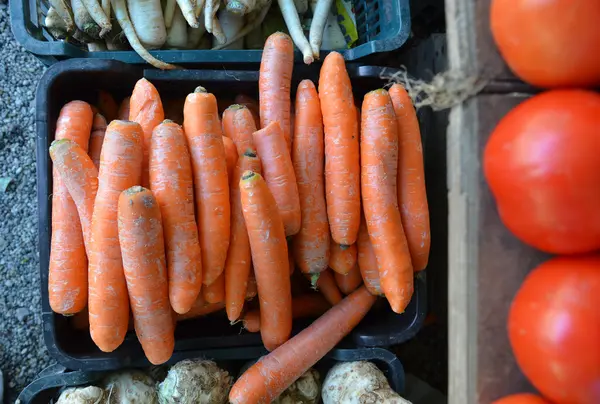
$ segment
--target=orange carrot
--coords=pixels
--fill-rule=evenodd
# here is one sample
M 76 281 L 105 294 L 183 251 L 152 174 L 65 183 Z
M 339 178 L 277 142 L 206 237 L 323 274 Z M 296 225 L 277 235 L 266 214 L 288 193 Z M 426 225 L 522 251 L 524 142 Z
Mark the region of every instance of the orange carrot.
M 293 243 L 293 239 L 294 237 L 292 235 L 291 240 L 288 241 L 288 255 L 289 271 L 289 275 L 292 276 L 295 271 L 295 263 L 292 248 Z
M 278 396 L 324 356 L 360 322 L 370 309 L 376 300 L 363 286 L 336 305 L 306 328 L 283 345 L 261 359 L 244 373 L 231 389 L 228 400 L 233 404 L 252 403 L 269 403 Z
M 107 91 L 100 90 L 98 94 L 98 107 L 100 112 L 109 122 L 118 118 L 118 111 L 119 107 L 110 93 L 106 92 Z
M 240 181 L 240 188 L 243 213 L 247 228 L 258 289 L 258 293 L 261 311 L 261 334 L 263 343 L 268 350 L 272 350 L 286 341 L 291 333 L 292 320 L 291 309 L 291 287 L 290 282 L 287 246 L 283 224 L 275 200 L 261 175 L 250 171 L 245 171 Z
M 183 314 L 177 314 L 176 317 L 177 321 L 182 321 L 199 317 L 207 315 L 224 309 L 225 305 L 223 302 L 214 304 L 208 303 L 203 299 L 202 295 L 200 295 L 192 307 L 187 313 Z
M 364 211 L 368 231 L 378 264 L 381 287 L 394 312 L 402 313 L 410 301 L 413 291 L 413 272 L 409 250 L 398 207 L 397 190 L 398 136 L 396 119 L 391 100 L 387 91 L 380 89 L 368 93 L 364 98 L 362 110 L 361 145 L 361 180 Z
M 323 271 L 328 267 L 330 237 L 327 216 L 323 175 L 324 159 L 324 144 L 322 120 L 319 98 L 314 85 L 310 80 L 304 80 L 299 84 L 296 96 L 296 117 L 294 129 L 292 148 L 292 159 L 297 182 L 301 212 L 301 225 L 299 233 L 294 237 L 293 250 L 295 261 L 303 273 L 318 273 Z
M 211 285 L 202 285 L 202 295 L 204 300 L 208 303 L 216 304 L 217 303 L 222 303 L 226 301 L 225 280 L 225 275 L 223 272 Z
M 263 168 L 264 178 L 277 204 L 279 212 L 284 224 L 285 232 L 286 236 L 294 235 L 299 231 L 301 223 L 301 217 L 299 197 L 297 184 L 293 166 L 290 155 L 286 148 L 285 142 L 278 122 L 272 122 L 266 127 L 254 133 L 253 138 L 259 157 L 263 163 Z
M 163 222 L 169 284 L 169 300 L 174 311 L 181 314 L 187 312 L 192 306 L 199 295 L 202 284 L 202 271 L 201 252 L 194 210 L 194 193 L 191 162 L 184 132 L 180 126 L 170 121 L 166 120 L 154 129 L 151 139 L 149 161 L 150 186 L 159 204 Z
M 88 149 L 88 153 L 94 164 L 96 168 L 99 168 L 99 164 L 101 151 L 107 125 L 106 119 L 100 113 L 94 115 L 91 134 L 90 137 Z
M 117 119 L 122 120 L 129 120 L 130 106 L 130 101 L 131 97 L 127 97 L 122 100 L 122 101 L 119 107 L 118 113 L 117 115 Z
M 259 75 L 259 99 L 261 128 L 265 128 L 274 121 L 279 122 L 283 136 L 286 142 L 288 153 L 291 151 L 290 96 L 291 80 L 294 61 L 294 46 L 292 40 L 287 34 L 276 32 L 268 37 L 264 46 Z
M 376 258 L 369 236 L 366 223 L 363 215 L 361 215 L 361 224 L 359 229 L 359 233 L 357 241 L 357 261 L 360 272 L 365 285 L 371 294 L 376 295 L 383 295 L 380 283 L 379 271 Z
M 260 173 L 261 169 L 261 163 L 254 150 L 248 149 L 239 159 L 234 172 L 230 185 L 231 211 L 231 221 L 230 242 L 225 265 L 226 297 L 226 303 L 228 318 L 232 322 L 238 319 L 244 304 L 247 292 L 248 282 L 252 263 L 250 247 L 246 226 L 243 215 L 241 201 L 239 182 L 243 173 L 248 170 L 255 172 Z
M 247 108 L 250 112 L 254 121 L 256 128 L 260 128 L 260 110 L 258 102 L 253 98 L 243 94 L 238 94 L 240 95 L 236 96 L 234 102 Z
M 53 311 L 62 314 L 73 314 L 83 310 L 87 303 L 87 261 L 82 230 L 76 207 L 66 187 L 55 168 L 53 173 L 52 208 L 52 226 L 48 282 L 48 288 L 50 305 Z M 69 139 L 74 141 L 85 150 L 87 150 L 93 117 L 91 107 L 83 101 L 72 101 L 61 109 L 56 128 L 55 139 Z
M 191 156 L 195 191 L 196 215 L 199 232 L 199 237 L 202 253 L 203 283 L 208 286 L 215 281 L 223 271 L 228 250 L 230 234 L 230 213 L 229 190 L 225 149 L 223 144 L 221 126 L 219 120 L 216 100 L 213 94 L 207 93 L 203 87 L 197 87 L 195 92 L 187 96 L 184 108 L 184 128 Z
M 164 120 L 164 113 L 160 95 L 154 86 L 147 79 L 141 78 L 135 85 L 130 101 L 130 107 L 129 120 L 140 124 L 144 132 L 143 147 L 142 179 L 141 185 L 145 187 L 149 187 L 149 156 L 150 142 L 153 130 L 157 126 Z
M 356 263 L 348 274 L 344 275 L 340 274 L 336 272 L 334 275 L 337 284 L 340 290 L 344 295 L 348 295 L 358 288 L 362 283 L 362 279 L 360 271 Z
M 134 186 L 121 193 L 118 204 L 118 232 L 122 253 L 123 267 L 133 315 L 135 330 L 147 358 L 154 365 L 162 364 L 171 357 L 174 347 L 174 327 L 168 289 L 161 213 L 159 205 L 151 191 L 139 186 Z
M 141 176 L 143 131 L 138 123 L 117 120 L 110 123 L 107 129 L 101 155 L 98 178 L 99 184 L 92 219 L 91 242 L 89 254 L 89 297 L 90 331 L 92 339 L 102 351 L 111 352 L 123 342 L 128 327 L 129 315 L 129 302 L 118 235 L 117 213 L 119 193 L 139 183 Z
M 395 112 L 398 125 L 399 147 L 397 188 L 398 194 L 398 201 L 403 225 L 409 248 L 414 271 L 424 270 L 428 262 L 431 240 L 428 204 L 425 183 L 425 178 L 421 137 L 418 119 L 411 100 L 406 91 L 400 84 L 395 84 L 390 88 L 389 92 Z
M 349 273 L 355 265 L 357 260 L 357 246 L 354 244 L 348 246 L 344 245 L 343 246 L 338 244 L 332 240 L 330 244 L 330 251 L 329 266 L 333 271 L 342 275 L 345 275 Z
M 242 319 L 242 324 L 244 329 L 249 332 L 255 333 L 260 331 L 260 310 L 252 310 L 245 313 Z
M 243 106 L 235 104 L 226 109 L 223 115 L 223 127 L 224 135 L 232 139 L 236 146 L 238 154 L 239 155 L 243 154 L 247 149 L 253 147 L 253 134 L 257 129 L 249 109 Z
M 54 168 L 58 170 L 61 179 L 68 190 L 71 197 L 77 209 L 83 233 L 86 250 L 89 251 L 90 246 L 91 228 L 91 223 L 95 200 L 98 188 L 98 171 L 88 154 L 78 144 L 71 140 L 66 139 L 63 139 L 52 142 L 49 152 L 52 159 Z
M 315 289 L 319 291 L 331 305 L 335 305 L 341 301 L 343 297 L 337 286 L 332 270 L 328 269 L 318 274 L 307 274 L 307 276 L 310 276 L 311 283 L 313 284 Z
M 331 52 L 326 57 L 321 68 L 319 83 L 319 94 L 323 118 L 325 139 L 325 182 L 327 210 L 332 237 L 337 244 L 350 245 L 355 243 L 360 222 L 360 178 L 358 118 L 356 112 L 350 80 L 346 70 L 343 57 L 338 52 Z
M 226 162 L 227 166 L 228 180 L 232 178 L 235 167 L 237 163 L 238 157 L 238 153 L 236 147 L 231 139 L 227 137 L 223 136 L 222 137 L 225 152 Z
M 246 300 L 251 300 L 258 295 L 257 285 L 256 280 L 252 266 L 251 267 L 250 276 L 249 274 L 248 281 L 246 291 Z

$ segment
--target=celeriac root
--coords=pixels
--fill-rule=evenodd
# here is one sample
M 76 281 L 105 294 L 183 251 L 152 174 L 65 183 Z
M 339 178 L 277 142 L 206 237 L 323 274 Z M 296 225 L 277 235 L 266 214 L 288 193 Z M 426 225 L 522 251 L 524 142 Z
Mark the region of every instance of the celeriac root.
M 199 22 L 196 16 L 196 12 L 194 3 L 190 0 L 177 0 L 177 4 L 178 4 L 184 17 L 187 22 L 191 27 L 195 28 L 199 27 Z
M 309 41 L 313 56 L 317 59 L 319 58 L 323 35 L 327 21 L 329 12 L 332 4 L 332 0 L 318 0 L 314 11 L 309 33 Z
M 253 11 L 257 9 L 257 5 L 256 0 L 226 0 L 226 7 L 227 11 L 235 14 L 244 15 L 248 14 Z
M 49 0 L 51 5 L 59 16 L 64 20 L 67 33 L 71 33 L 75 29 L 75 25 L 70 7 L 65 0 Z
M 175 12 L 176 6 L 176 0 L 166 0 L 166 2 L 164 12 L 164 20 L 165 26 L 168 30 L 171 27 L 173 20 Z
M 95 22 L 100 26 L 101 30 L 99 35 L 102 39 L 112 28 L 112 26 L 109 19 L 102 8 L 97 0 L 82 0 L 85 7 Z
M 153 66 L 162 69 L 168 70 L 177 68 L 177 66 L 163 62 L 153 57 L 144 47 L 141 43 L 134 29 L 128 14 L 127 8 L 124 0 L 110 0 L 116 17 L 131 46 L 144 60 Z
M 253 16 L 251 15 L 246 25 L 233 38 L 228 38 L 225 44 L 216 46 L 211 49 L 216 50 L 222 49 L 227 46 L 239 39 L 242 38 L 262 24 L 268 12 L 271 5 L 271 1 L 269 0 L 258 13 L 257 11 L 251 13 L 255 15 Z
M 304 64 L 311 64 L 314 60 L 312 49 L 302 29 L 302 28 L 297 10 L 293 0 L 278 0 L 278 4 L 289 31 L 291 38 L 303 55 Z

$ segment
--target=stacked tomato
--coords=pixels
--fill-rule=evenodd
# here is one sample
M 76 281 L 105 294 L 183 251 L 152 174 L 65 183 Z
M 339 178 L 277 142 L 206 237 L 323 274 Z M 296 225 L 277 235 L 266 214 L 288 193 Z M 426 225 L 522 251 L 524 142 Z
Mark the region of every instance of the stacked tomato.
M 552 89 L 526 100 L 505 116 L 490 136 L 483 158 L 485 176 L 496 200 L 499 214 L 505 225 L 522 241 L 543 251 L 559 255 L 533 269 L 514 298 L 508 320 L 508 333 L 516 360 L 523 372 L 545 398 L 529 394 L 514 395 L 500 400 L 495 404 L 600 404 L 600 95 L 590 88 L 600 87 L 600 0 L 491 0 L 491 29 L 500 52 L 513 72 L 524 81 L 539 87 Z

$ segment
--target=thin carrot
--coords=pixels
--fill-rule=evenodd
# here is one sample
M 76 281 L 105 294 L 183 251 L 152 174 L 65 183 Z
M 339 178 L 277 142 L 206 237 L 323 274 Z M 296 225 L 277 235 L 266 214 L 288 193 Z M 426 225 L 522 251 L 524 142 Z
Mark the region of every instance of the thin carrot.
M 235 97 L 234 103 L 244 106 L 249 109 L 252 115 L 256 128 L 260 128 L 260 108 L 258 102 L 253 98 L 243 94 L 240 94 Z
M 294 169 L 289 152 L 287 151 L 285 141 L 280 127 L 278 122 L 271 122 L 268 126 L 254 133 L 253 136 L 254 143 L 259 157 L 263 163 L 263 168 L 264 178 L 277 204 L 282 221 L 283 220 L 286 236 L 294 235 L 299 231 L 301 223 L 301 216 L 298 189 Z
M 350 245 L 355 243 L 360 222 L 360 176 L 358 119 L 354 102 L 351 83 L 346 70 L 343 57 L 338 52 L 332 52 L 327 55 L 320 70 L 319 89 L 319 94 L 323 118 L 325 139 L 325 183 L 328 218 L 333 240 L 339 244 Z
M 131 97 L 127 97 L 122 100 L 122 101 L 119 107 L 118 113 L 117 115 L 117 119 L 122 120 L 129 120 L 130 106 L 130 101 Z
M 248 232 L 257 284 L 261 313 L 261 334 L 263 343 L 268 350 L 272 350 L 286 341 L 291 333 L 292 320 L 291 307 L 291 290 L 288 263 L 288 254 L 284 228 L 275 200 L 261 175 L 250 171 L 245 171 L 240 181 L 240 188 L 243 213 Z
M 110 93 L 106 92 L 107 91 L 100 90 L 98 94 L 98 108 L 100 112 L 109 122 L 118 118 L 118 113 L 119 107 Z
M 323 128 L 320 104 L 316 88 L 310 80 L 304 80 L 298 86 L 295 105 L 296 116 L 293 134 L 292 153 L 292 159 L 297 182 L 301 212 L 301 226 L 298 234 L 294 237 L 293 250 L 295 261 L 303 273 L 319 273 L 327 269 L 329 258 L 329 247 L 330 239 L 325 197 L 324 174 L 324 147 Z
M 223 302 L 214 304 L 208 303 L 204 300 L 202 296 L 200 295 L 192 307 L 187 313 L 183 314 L 177 314 L 176 317 L 177 321 L 182 321 L 196 318 L 210 314 L 224 309 L 225 305 Z
M 261 163 L 254 150 L 248 149 L 239 159 L 234 172 L 230 185 L 231 213 L 231 221 L 230 242 L 225 265 L 226 297 L 227 314 L 230 321 L 237 320 L 243 307 L 247 292 L 249 276 L 251 271 L 252 260 L 248 235 L 242 209 L 239 182 L 243 173 L 247 170 L 260 173 L 261 169 Z
M 368 232 L 378 263 L 381 286 L 394 312 L 402 313 L 410 301 L 413 291 L 413 272 L 409 250 L 398 207 L 397 188 L 398 144 L 397 122 L 391 100 L 387 91 L 380 89 L 368 93 L 364 98 L 362 110 L 361 145 L 361 180 L 364 211 Z
M 92 339 L 102 351 L 111 352 L 123 342 L 128 327 L 129 315 L 129 302 L 118 235 L 117 213 L 119 193 L 139 183 L 141 178 L 143 132 L 140 125 L 134 122 L 116 120 L 111 122 L 107 128 L 101 155 L 98 178 L 99 184 L 92 219 L 92 240 L 89 253 L 89 295 L 90 331 Z
M 329 266 L 333 271 L 342 275 L 345 275 L 349 273 L 355 265 L 357 260 L 357 248 L 356 244 L 349 245 L 349 246 L 337 244 L 333 239 L 330 244 L 330 251 Z
M 123 265 L 136 333 L 148 360 L 155 365 L 164 363 L 171 357 L 174 347 L 174 327 L 168 289 L 161 213 L 159 205 L 151 191 L 139 186 L 134 186 L 121 193 L 118 204 L 118 234 L 122 253 Z
M 231 389 L 228 400 L 233 404 L 252 403 L 268 403 L 277 397 L 288 387 L 324 356 L 360 322 L 370 309 L 376 300 L 365 288 L 361 287 L 332 308 L 306 328 L 283 345 L 261 359 L 244 373 Z
M 358 288 L 362 283 L 362 279 L 360 269 L 358 268 L 358 264 L 355 264 L 351 270 L 345 275 L 340 274 L 336 272 L 334 275 L 337 284 L 340 290 L 344 295 L 348 295 Z
M 333 273 L 330 269 L 328 269 L 318 274 L 307 274 L 313 285 L 315 289 L 319 291 L 331 305 L 335 305 L 341 301 L 343 297 L 336 283 Z
M 107 122 L 103 115 L 98 113 L 94 115 L 91 133 L 88 148 L 88 153 L 97 169 L 99 165 L 101 151 L 107 126 Z
M 207 93 L 203 87 L 197 87 L 194 93 L 188 95 L 184 107 L 184 128 L 191 156 L 195 191 L 196 215 L 199 231 L 199 236 L 202 253 L 203 283 L 210 286 L 223 271 L 230 239 L 230 213 L 229 190 L 225 150 L 222 138 L 222 132 L 217 109 L 217 103 L 213 94 Z
M 427 265 L 429 256 L 431 239 L 428 204 L 425 183 L 425 177 L 421 136 L 418 119 L 410 98 L 404 87 L 399 84 L 395 84 L 390 88 L 389 92 L 395 112 L 398 125 L 399 147 L 397 188 L 398 194 L 398 200 L 402 221 L 410 252 L 414 271 L 424 270 Z
M 292 276 L 295 271 L 295 264 L 292 247 L 293 245 L 293 236 L 292 236 L 288 238 L 288 255 L 289 271 L 289 275 Z
M 169 300 L 174 311 L 181 314 L 187 312 L 192 306 L 199 295 L 202 284 L 202 271 L 201 252 L 194 210 L 194 192 L 190 154 L 187 147 L 185 135 L 180 125 L 166 120 L 154 129 L 151 139 L 149 161 L 150 186 L 159 204 L 163 222 L 169 285 Z
M 253 147 L 253 134 L 257 129 L 251 113 L 249 109 L 238 104 L 234 104 L 226 109 L 223 115 L 223 125 L 224 135 L 230 138 L 235 144 L 237 149 L 238 155 L 242 155 L 249 147 Z
M 357 260 L 360 273 L 366 287 L 372 295 L 384 295 L 381 289 L 378 265 L 374 251 L 370 240 L 364 215 L 361 215 L 361 224 L 359 229 L 359 233 L 357 241 Z
M 248 281 L 246 291 L 246 300 L 251 300 L 258 295 L 258 292 L 256 280 L 252 266 L 251 267 L 250 276 L 249 274 Z
M 130 101 L 130 106 L 129 121 L 138 122 L 144 131 L 143 148 L 142 179 L 141 185 L 145 187 L 149 187 L 149 156 L 150 142 L 153 130 L 157 126 L 164 120 L 164 113 L 160 95 L 154 86 L 147 79 L 141 78 L 135 85 Z
M 253 310 L 245 313 L 242 319 L 242 324 L 245 330 L 252 333 L 260 332 L 260 310 Z
M 208 303 L 216 304 L 217 303 L 222 303 L 226 301 L 225 280 L 225 275 L 223 272 L 211 285 L 202 285 L 202 296 L 204 300 Z
M 237 163 L 238 157 L 238 153 L 235 145 L 231 139 L 227 137 L 223 136 L 222 137 L 225 153 L 227 167 L 228 179 L 231 179 L 233 175 L 233 172 Z
M 83 310 L 87 303 L 87 261 L 83 235 L 76 207 L 55 167 L 53 173 L 52 208 L 52 225 L 48 287 L 50 306 L 54 312 L 62 314 L 73 314 Z M 91 107 L 83 101 L 71 101 L 61 109 L 56 128 L 55 139 L 69 139 L 74 141 L 85 150 L 87 150 L 93 117 Z
M 275 121 L 279 122 L 289 152 L 291 150 L 290 97 L 291 80 L 294 61 L 294 46 L 291 38 L 286 33 L 276 32 L 268 37 L 265 43 L 261 61 L 259 79 L 259 100 L 261 128 L 265 128 L 271 123 Z

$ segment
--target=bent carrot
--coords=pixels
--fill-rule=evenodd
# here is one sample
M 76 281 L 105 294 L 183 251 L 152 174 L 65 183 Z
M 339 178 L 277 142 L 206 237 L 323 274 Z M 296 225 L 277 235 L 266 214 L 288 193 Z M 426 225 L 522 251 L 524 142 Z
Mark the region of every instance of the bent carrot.
M 118 118 L 118 113 L 119 107 L 110 93 L 100 90 L 98 94 L 98 108 L 101 114 L 110 122 Z
M 283 345 L 261 359 L 244 373 L 233 386 L 229 395 L 230 402 L 234 404 L 251 403 L 268 403 L 277 397 L 288 387 L 314 365 L 361 321 L 377 299 L 362 287 L 332 308 L 306 328 Z
M 194 93 L 188 95 L 184 107 L 184 128 L 192 162 L 195 193 L 196 215 L 202 252 L 203 284 L 208 285 L 214 282 L 223 271 L 229 245 L 230 231 L 230 213 L 229 190 L 225 152 L 222 136 L 221 125 L 219 121 L 216 100 L 213 94 L 207 93 L 203 87 L 197 87 Z
M 364 98 L 362 110 L 361 145 L 361 178 L 364 213 L 368 231 L 378 264 L 381 287 L 394 312 L 402 313 L 410 301 L 413 291 L 413 272 L 409 250 L 398 207 L 397 188 L 398 143 L 397 124 L 392 103 L 387 91 L 380 89 L 368 93 Z
M 360 271 L 356 262 L 352 269 L 345 275 L 340 274 L 336 272 L 334 275 L 337 284 L 340 290 L 344 295 L 348 295 L 358 288 L 362 283 L 362 279 Z
M 122 253 L 123 265 L 136 333 L 148 360 L 155 365 L 164 363 L 171 357 L 174 347 L 174 327 L 168 289 L 161 213 L 159 205 L 151 191 L 139 186 L 134 186 L 121 193 L 118 204 L 118 234 Z
M 355 265 L 357 260 L 357 248 L 356 244 L 349 245 L 349 246 L 337 244 L 333 239 L 330 244 L 330 251 L 329 266 L 333 271 L 342 275 L 345 275 L 349 273 Z
M 410 98 L 404 87 L 399 84 L 395 84 L 390 88 L 389 92 L 395 112 L 398 125 L 399 146 L 397 187 L 398 195 L 398 203 L 409 248 L 414 271 L 422 271 L 427 265 L 429 256 L 431 239 L 428 204 L 426 191 L 422 144 L 418 119 Z
M 222 303 L 226 301 L 225 282 L 225 275 L 223 272 L 211 285 L 202 285 L 202 296 L 204 300 L 208 303 L 214 304 L 218 303 Z
M 337 286 L 332 270 L 328 269 L 318 274 L 307 274 L 313 285 L 316 290 L 318 290 L 331 305 L 335 305 L 341 301 L 343 297 Z
M 324 126 L 325 146 L 325 183 L 328 219 L 333 239 L 337 244 L 350 245 L 355 243 L 360 222 L 360 176 L 358 126 L 358 119 L 354 102 L 351 83 L 345 65 L 343 57 L 338 52 L 331 52 L 326 57 L 321 68 L 319 83 L 319 94 Z
M 293 134 L 292 151 L 292 159 L 298 188 L 301 214 L 301 226 L 298 234 L 294 237 L 293 250 L 295 261 L 303 273 L 320 273 L 327 268 L 329 260 L 329 247 L 330 239 L 325 197 L 325 189 L 323 176 L 324 158 L 324 147 L 323 128 L 320 103 L 315 86 L 310 80 L 303 80 L 298 86 L 295 105 L 296 116 Z
M 117 118 L 117 119 L 122 120 L 129 120 L 130 106 L 130 101 L 131 97 L 127 97 L 122 100 L 122 101 L 119 107 Z
M 253 98 L 243 94 L 238 94 L 233 101 L 237 104 L 247 107 L 251 113 L 257 129 L 260 128 L 260 110 L 258 102 Z
M 143 147 L 142 179 L 141 185 L 145 187 L 149 187 L 149 156 L 150 142 L 153 130 L 157 126 L 164 120 L 164 112 L 160 96 L 154 85 L 144 78 L 141 78 L 135 85 L 130 101 L 130 105 L 129 120 L 140 124 L 144 134 Z
M 249 109 L 238 104 L 234 104 L 226 109 L 223 115 L 223 125 L 224 135 L 230 138 L 234 142 L 237 149 L 238 155 L 242 155 L 248 148 L 253 148 L 253 134 L 257 129 L 251 113 Z
M 96 345 L 104 352 L 111 352 L 123 342 L 128 327 L 129 315 L 129 302 L 118 235 L 117 212 L 120 192 L 140 183 L 141 176 L 143 132 L 140 125 L 134 122 L 116 120 L 110 123 L 107 129 L 102 150 L 98 177 L 99 183 L 92 219 L 91 244 L 89 254 L 89 294 L 90 334 Z
M 268 37 L 265 43 L 261 60 L 259 79 L 259 103 L 261 128 L 265 128 L 274 121 L 279 122 L 283 136 L 286 142 L 288 153 L 291 149 L 290 98 L 291 79 L 294 61 L 294 46 L 292 40 L 286 33 L 276 32 Z
M 370 240 L 364 215 L 361 215 L 361 224 L 359 229 L 359 233 L 357 241 L 357 261 L 361 276 L 367 289 L 372 295 L 384 295 L 381 289 L 378 265 L 374 251 Z
M 87 261 L 83 235 L 76 207 L 66 187 L 55 168 L 53 168 L 52 211 L 52 225 L 48 282 L 48 289 L 50 306 L 54 312 L 62 314 L 74 314 L 84 309 L 87 303 L 88 290 L 87 285 Z M 55 139 L 69 139 L 74 141 L 85 150 L 87 150 L 93 117 L 90 105 L 82 101 L 71 101 L 61 109 L 56 128 Z
M 258 155 L 263 164 L 263 168 L 264 178 L 276 202 L 281 218 L 283 221 L 286 236 L 294 235 L 299 231 L 301 223 L 301 218 L 298 188 L 291 158 L 286 146 L 281 129 L 278 122 L 271 122 L 268 126 L 254 133 L 253 138 Z
M 239 182 L 243 173 L 247 170 L 260 173 L 261 169 L 261 163 L 254 150 L 248 149 L 239 159 L 230 183 L 231 213 L 231 221 L 230 242 L 225 265 L 225 274 L 226 306 L 228 318 L 232 322 L 238 319 L 244 304 L 247 292 L 249 276 L 251 271 L 252 260 L 248 235 L 242 209 Z
M 288 254 L 284 228 L 275 200 L 261 175 L 250 171 L 245 171 L 240 181 L 241 202 L 249 239 L 257 284 L 261 313 L 261 334 L 263 343 L 268 350 L 272 350 L 286 341 L 290 337 L 292 324 L 291 305 L 291 289 L 288 264 Z
M 236 147 L 231 139 L 227 137 L 223 136 L 222 137 L 225 153 L 227 167 L 228 179 L 229 180 L 232 178 L 235 167 L 237 163 L 238 157 L 238 153 Z
M 94 164 L 97 169 L 99 168 L 99 164 L 101 151 L 107 125 L 106 120 L 103 115 L 98 113 L 94 115 L 91 133 L 89 143 L 88 149 L 88 153 Z
M 202 284 L 202 271 L 201 252 L 194 210 L 194 193 L 191 161 L 184 133 L 181 126 L 166 120 L 154 129 L 151 139 L 149 159 L 149 172 L 151 189 L 160 207 L 163 224 L 169 285 L 169 299 L 174 312 L 182 314 L 186 312 L 192 307 L 199 294 Z
M 222 310 L 225 306 L 223 302 L 214 304 L 209 303 L 205 302 L 201 295 L 200 295 L 192 307 L 187 313 L 183 314 L 177 314 L 176 318 L 178 322 L 203 316 Z

